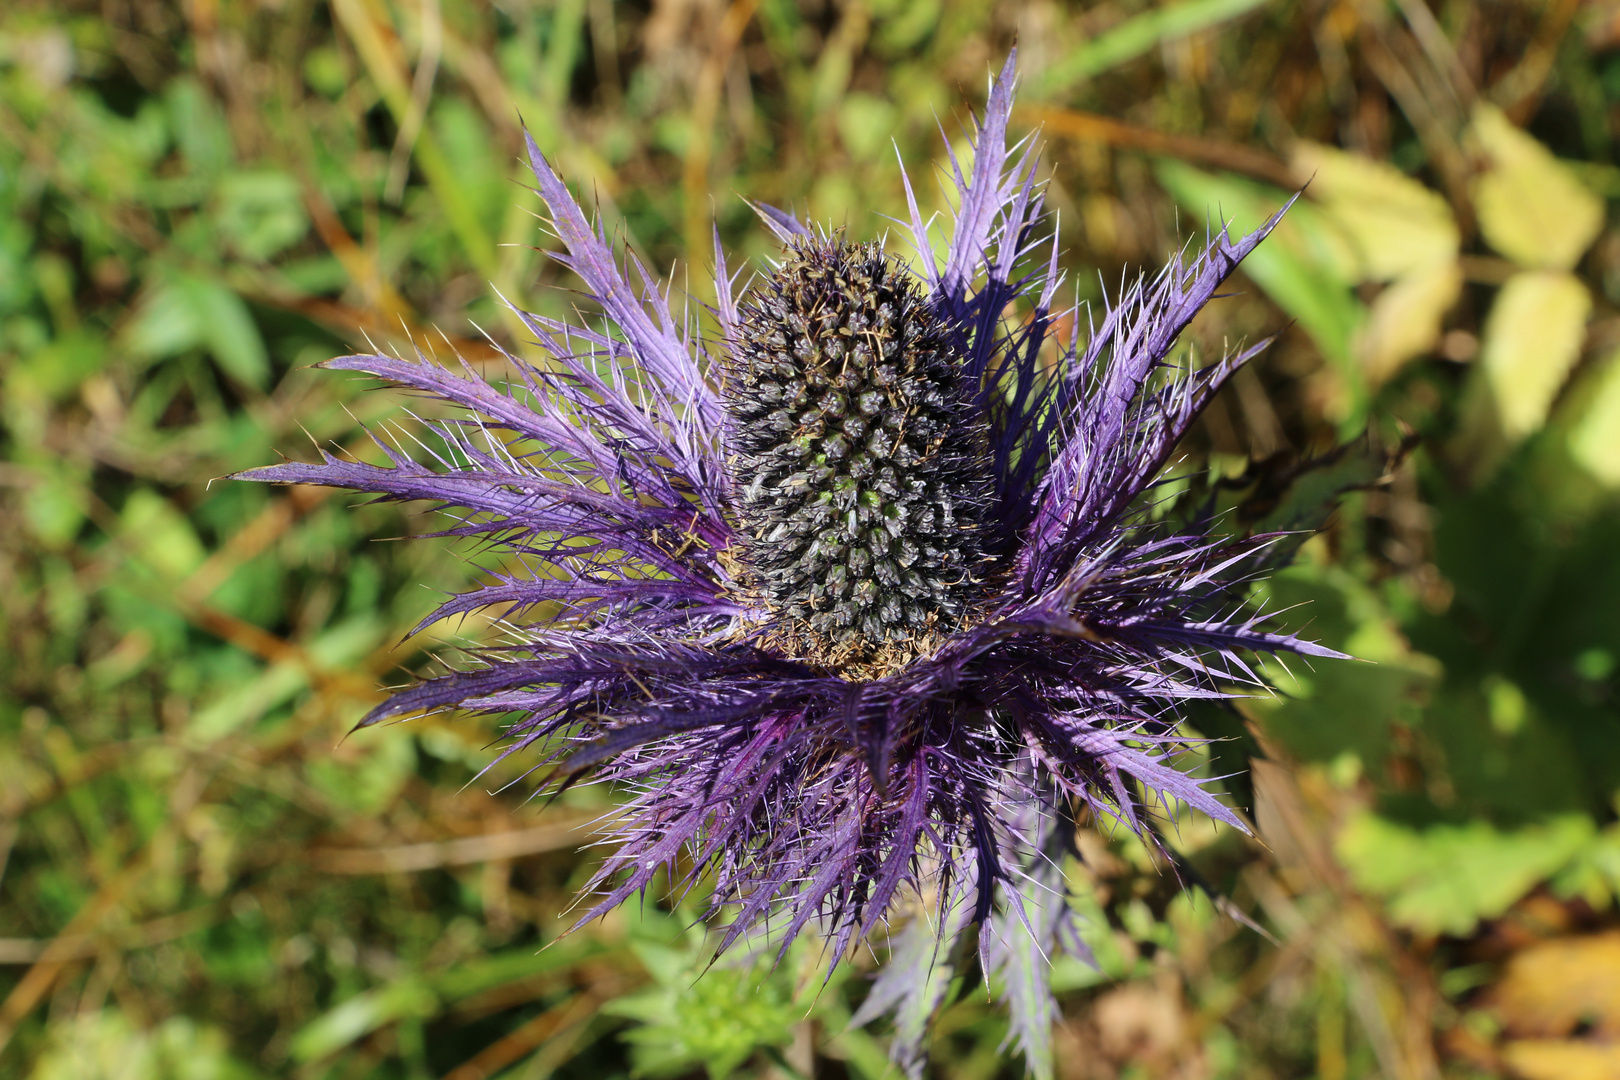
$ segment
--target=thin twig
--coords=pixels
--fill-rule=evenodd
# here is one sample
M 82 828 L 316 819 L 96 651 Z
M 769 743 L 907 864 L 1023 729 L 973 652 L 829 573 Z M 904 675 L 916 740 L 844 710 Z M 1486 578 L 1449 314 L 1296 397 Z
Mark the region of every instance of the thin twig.
M 315 868 L 328 873 L 355 875 L 404 873 L 518 858 L 566 848 L 584 846 L 590 834 L 602 831 L 608 823 L 593 814 L 551 822 L 526 829 L 447 840 L 374 848 L 326 848 L 312 850 L 308 855 Z M 586 829 L 593 823 L 598 823 L 596 828 Z
M 1096 114 L 1052 106 L 1028 105 L 1016 109 L 1016 114 L 1026 122 L 1040 125 L 1053 132 L 1084 140 L 1171 157 L 1255 177 L 1288 189 L 1298 187 L 1294 173 L 1285 162 L 1261 150 L 1213 138 L 1170 134 L 1136 126 Z

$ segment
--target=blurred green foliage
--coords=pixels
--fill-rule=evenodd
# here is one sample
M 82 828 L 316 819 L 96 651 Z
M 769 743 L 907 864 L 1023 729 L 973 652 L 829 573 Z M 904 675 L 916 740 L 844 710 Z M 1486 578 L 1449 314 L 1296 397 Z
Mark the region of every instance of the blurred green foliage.
M 491 365 L 483 337 L 529 349 L 492 291 L 559 317 L 581 302 L 553 263 L 517 158 L 523 124 L 622 240 L 702 302 L 713 221 L 740 263 L 773 250 L 740 196 L 789 206 L 868 238 L 904 205 L 897 155 L 929 212 L 941 204 L 930 174 L 1015 37 L 1026 81 L 1019 131 L 1043 126 L 1066 263 L 1082 297 L 1100 302 L 1128 268 L 1152 267 L 1207 222 L 1251 227 L 1311 180 L 1284 226 L 1192 333 L 1201 348 L 1280 332 L 1278 343 L 1216 402 L 1186 447 L 1180 482 L 1214 495 L 1236 525 L 1323 529 L 1255 599 L 1360 661 L 1276 667 L 1278 696 L 1195 719 L 1264 844 L 1182 816 L 1173 835 L 1186 864 L 1172 873 L 1127 836 L 1086 833 L 1068 873 L 1098 964 L 1061 958 L 1050 1069 L 1063 1078 L 1561 1076 L 1603 1067 L 1620 1018 L 1583 1004 L 1586 1027 L 1547 1025 L 1570 978 L 1519 985 L 1515 957 L 1616 927 L 1620 869 L 1620 240 L 1607 200 L 1619 194 L 1620 14 L 1612 5 L 1510 0 L 1113 0 L 1095 5 L 923 0 L 186 0 L 13 0 L 0 18 L 0 1074 L 34 1078 L 888 1076 L 885 1022 L 854 1024 L 885 940 L 823 987 L 814 949 L 711 966 L 692 908 L 663 895 L 564 938 L 570 904 L 593 863 L 586 824 L 613 800 L 589 787 L 537 807 L 515 761 L 479 776 L 494 729 L 449 717 L 343 738 L 382 687 L 491 632 L 485 619 L 400 638 L 445 593 L 473 581 L 482 556 L 433 540 L 379 542 L 435 528 L 433 518 L 318 493 L 210 481 L 322 442 L 371 453 L 361 427 L 412 423 L 408 402 L 307 367 L 368 341 Z M 971 963 L 955 964 L 931 1033 L 932 1076 L 1017 1077 L 1024 1068 Z M 1200 876 L 1223 900 L 1181 891 L 1177 874 Z M 1297 467 L 1371 430 L 1324 469 Z M 1326 522 L 1309 512 L 1336 491 L 1343 503 Z

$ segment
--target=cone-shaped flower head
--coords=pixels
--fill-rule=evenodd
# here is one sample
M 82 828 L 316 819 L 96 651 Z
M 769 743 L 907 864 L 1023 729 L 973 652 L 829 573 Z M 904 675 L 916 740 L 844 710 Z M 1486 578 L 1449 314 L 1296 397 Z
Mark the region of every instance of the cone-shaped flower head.
M 1166 362 L 1179 334 L 1274 222 L 1236 242 L 1225 233 L 1127 290 L 1080 341 L 1054 339 L 1057 241 L 1045 225 L 1033 145 L 1005 146 L 1014 72 L 1011 59 L 993 86 L 969 171 L 954 168 L 949 240 L 941 258 L 907 185 L 915 273 L 875 244 L 855 245 L 765 206 L 760 215 L 785 245 L 779 263 L 739 299 L 717 243 L 717 341 L 693 333 L 635 258 L 618 259 L 531 141 L 529 159 L 565 255 L 610 324 L 597 330 L 516 312 L 553 361 L 543 367 L 506 357 L 517 377 L 504 387 L 418 359 L 349 355 L 325 366 L 370 373 L 466 410 L 430 425 L 444 445 L 426 464 L 385 443 L 387 467 L 334 457 L 251 470 L 245 479 L 331 485 L 437 504 L 458 517 L 449 535 L 478 537 L 513 554 L 507 571 L 441 605 L 428 621 L 489 607 L 504 611 L 510 639 L 457 670 L 399 692 L 360 725 L 448 706 L 511 717 L 506 753 L 535 753 L 563 782 L 594 775 L 628 793 L 588 918 L 648 886 L 664 868 L 676 879 L 710 878 L 715 905 L 731 913 L 722 947 L 771 914 L 785 945 L 815 918 L 839 955 L 879 922 L 903 888 L 963 899 L 964 922 L 982 923 L 1001 888 L 1016 901 L 1031 845 L 1084 807 L 1144 832 L 1146 803 L 1178 799 L 1240 828 L 1240 819 L 1170 760 L 1187 745 L 1180 712 L 1190 700 L 1228 697 L 1257 682 L 1246 653 L 1328 651 L 1264 629 L 1240 600 L 1267 537 L 1231 540 L 1153 523 L 1149 490 L 1199 411 L 1254 349 L 1196 370 Z
M 915 280 L 873 244 L 854 246 L 833 238 L 790 240 L 782 265 L 743 303 L 730 351 L 726 390 L 743 557 L 774 617 L 777 648 L 838 668 L 883 658 L 893 667 L 958 629 L 985 596 L 984 520 L 992 489 L 986 439 L 973 385 L 952 349 L 946 326 Z

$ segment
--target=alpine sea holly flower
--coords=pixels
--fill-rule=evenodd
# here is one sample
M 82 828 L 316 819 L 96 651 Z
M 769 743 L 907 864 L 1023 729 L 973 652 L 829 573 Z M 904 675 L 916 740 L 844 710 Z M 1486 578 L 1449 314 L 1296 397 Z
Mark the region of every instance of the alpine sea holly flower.
M 784 948 L 814 919 L 837 959 L 880 924 L 904 890 L 961 901 L 959 925 L 981 926 L 1004 896 L 1038 936 L 1053 934 L 1054 919 L 1028 912 L 1055 836 L 1083 810 L 1122 822 L 1154 844 L 1153 804 L 1179 800 L 1241 829 L 1241 820 L 1173 759 L 1190 744 L 1180 718 L 1189 701 L 1230 697 L 1259 680 L 1244 657 L 1254 653 L 1336 654 L 1263 627 L 1241 598 L 1267 537 L 1233 539 L 1153 521 L 1153 485 L 1200 410 L 1259 346 L 1196 369 L 1169 360 L 1179 334 L 1277 219 L 1240 241 L 1225 233 L 1122 294 L 1082 342 L 1055 339 L 1058 242 L 1046 225 L 1034 143 L 1005 145 L 1014 84 L 1012 58 L 993 84 L 969 169 L 952 160 L 953 229 L 941 258 L 907 181 L 912 270 L 884 251 L 758 208 L 785 247 L 779 262 L 741 297 L 716 241 L 717 340 L 698 335 L 633 256 L 619 258 L 530 140 L 528 156 L 564 255 L 607 318 L 600 330 L 515 311 L 555 364 L 541 367 L 507 356 L 516 377 L 503 387 L 417 359 L 348 355 L 324 366 L 374 375 L 462 408 L 460 417 L 426 424 L 445 445 L 428 465 L 385 443 L 386 467 L 334 457 L 251 470 L 244 479 L 329 485 L 438 504 L 458 519 L 447 535 L 480 538 L 514 557 L 482 587 L 446 600 L 424 623 L 483 608 L 503 608 L 509 640 L 474 652 L 474 664 L 402 690 L 359 725 L 452 706 L 511 718 L 505 753 L 535 753 L 561 785 L 592 775 L 627 792 L 586 918 L 605 912 L 667 872 L 674 881 L 711 880 L 714 907 L 729 914 L 720 949 L 770 916 Z

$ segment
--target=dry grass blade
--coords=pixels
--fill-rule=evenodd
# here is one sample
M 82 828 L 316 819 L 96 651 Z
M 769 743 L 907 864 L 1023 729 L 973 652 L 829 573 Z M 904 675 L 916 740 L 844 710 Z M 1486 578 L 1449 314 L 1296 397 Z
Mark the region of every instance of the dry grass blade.
M 0 938 L 0 965 L 33 965 L 49 957 L 54 961 L 63 962 L 92 958 L 109 951 L 128 951 L 146 948 L 189 935 L 216 922 L 221 913 L 213 906 L 159 918 L 128 930 L 100 937 L 92 935 L 65 936 L 52 939 Z
M 1198 136 L 1175 135 L 1136 126 L 1096 114 L 1052 106 L 1028 105 L 1018 108 L 1016 115 L 1030 124 L 1051 132 L 1083 140 L 1094 141 L 1117 147 L 1170 157 L 1254 177 L 1290 190 L 1297 182 L 1286 163 L 1260 150 L 1224 140 Z
M 314 848 L 309 851 L 309 858 L 314 868 L 327 873 L 357 875 L 420 872 L 431 869 L 521 858 L 551 851 L 583 846 L 592 833 L 604 831 L 612 823 L 598 815 L 587 815 L 506 832 L 498 832 L 457 839 L 373 848 Z
M 564 1003 L 542 1012 L 446 1074 L 442 1080 L 484 1080 L 529 1053 L 555 1035 L 593 1014 L 608 999 L 588 991 L 571 998 Z

